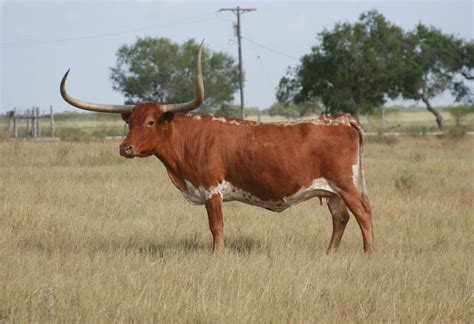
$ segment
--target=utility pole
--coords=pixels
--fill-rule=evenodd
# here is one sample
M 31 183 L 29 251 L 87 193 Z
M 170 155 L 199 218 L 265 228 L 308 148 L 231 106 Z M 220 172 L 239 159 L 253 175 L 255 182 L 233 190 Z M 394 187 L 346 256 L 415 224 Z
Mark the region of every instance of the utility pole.
M 241 13 L 254 11 L 257 9 L 247 8 L 243 8 L 237 7 L 235 8 L 224 8 L 219 10 L 219 12 L 226 11 L 230 11 L 234 13 L 237 17 L 237 22 L 234 26 L 236 32 L 236 36 L 238 40 L 239 67 L 240 87 L 240 96 L 241 114 L 241 118 L 244 119 L 244 100 L 243 77 L 243 71 L 242 73 L 243 67 L 242 53 L 241 38 L 241 23 L 240 19 Z

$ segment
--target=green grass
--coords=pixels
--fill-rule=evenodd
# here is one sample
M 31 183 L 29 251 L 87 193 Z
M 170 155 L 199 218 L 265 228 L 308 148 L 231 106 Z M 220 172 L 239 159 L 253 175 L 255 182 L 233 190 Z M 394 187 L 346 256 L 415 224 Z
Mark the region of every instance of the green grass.
M 422 110 L 397 110 L 385 109 L 385 132 L 397 132 L 414 134 L 439 131 L 436 124 L 434 116 L 430 112 Z M 380 113 L 376 115 L 364 116 L 361 117 L 361 121 L 366 131 L 373 132 L 382 132 L 383 128 L 382 117 Z M 445 126 L 448 132 L 451 129 L 456 128 L 456 119 L 447 111 L 443 110 L 441 113 L 445 121 Z M 468 114 L 461 119 L 461 127 L 467 130 L 474 131 L 474 114 Z
M 405 137 L 389 143 L 370 143 L 366 150 L 366 170 L 369 193 L 373 207 L 376 253 L 369 257 L 363 254 L 361 234 L 355 220 L 351 217 L 338 254 L 325 256 L 332 228 L 329 212 L 316 198 L 279 214 L 239 203 L 225 203 L 224 208 L 224 228 L 227 250 L 223 255 L 213 255 L 205 207 L 188 205 L 170 182 L 161 163 L 155 158 L 125 160 L 117 155 L 119 141 L 58 142 L 0 141 L 0 322 L 292 322 L 472 322 L 474 317 L 473 216 L 474 139 L 467 137 L 459 139 L 415 138 Z

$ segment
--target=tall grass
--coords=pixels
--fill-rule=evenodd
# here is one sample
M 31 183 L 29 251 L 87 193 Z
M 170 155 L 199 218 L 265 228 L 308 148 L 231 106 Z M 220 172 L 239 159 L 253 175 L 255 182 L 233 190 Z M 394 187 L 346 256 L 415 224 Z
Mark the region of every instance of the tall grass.
M 474 275 L 472 258 L 474 254 L 473 225 L 473 209 L 474 139 L 401 138 L 395 142 L 369 144 L 366 150 L 366 172 L 374 214 L 376 253 L 370 257 L 363 254 L 360 230 L 353 218 L 349 223 L 339 253 L 326 256 L 332 225 L 326 206 L 320 206 L 316 198 L 279 214 L 237 203 L 224 204 L 225 237 L 228 250 L 222 255 L 213 255 L 205 207 L 188 205 L 167 178 L 164 167 L 155 158 L 127 160 L 119 158 L 117 141 L 61 142 L 53 143 L 6 141 L 0 143 L 0 322 L 112 322 L 314 322 L 318 321 L 473 322 Z

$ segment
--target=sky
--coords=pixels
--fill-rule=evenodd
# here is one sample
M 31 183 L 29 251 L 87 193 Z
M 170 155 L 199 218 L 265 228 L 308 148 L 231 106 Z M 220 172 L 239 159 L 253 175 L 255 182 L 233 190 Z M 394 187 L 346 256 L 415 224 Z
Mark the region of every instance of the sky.
M 232 8 L 237 6 L 257 9 L 242 16 L 242 31 L 243 63 L 246 79 L 244 91 L 246 106 L 268 108 L 275 100 L 275 88 L 289 66 L 296 66 L 302 56 L 310 52 L 311 47 L 317 43 L 317 34 L 325 29 L 331 30 L 337 22 L 355 22 L 361 13 L 375 8 L 390 21 L 408 30 L 420 22 L 465 39 L 473 39 L 474 31 L 473 24 L 474 8 L 473 1 L 324 1 L 165 1 L 14 1 L 0 0 L 0 114 L 15 108 L 22 110 L 37 106 L 43 109 L 53 106 L 56 111 L 70 111 L 75 109 L 63 101 L 59 93 L 59 83 L 64 73 L 70 68 L 67 89 L 72 96 L 87 101 L 99 103 L 122 104 L 125 96 L 111 88 L 110 69 L 116 62 L 116 52 L 121 45 L 134 43 L 138 37 L 166 37 L 179 44 L 189 39 L 204 40 L 210 50 L 226 52 L 237 60 L 238 54 L 237 44 L 233 29 L 235 15 L 230 12 L 217 12 L 222 8 Z M 435 105 L 451 104 L 453 100 L 447 93 L 434 100 Z M 239 103 L 239 92 L 235 96 L 235 103 Z M 414 102 L 400 102 L 407 105 Z

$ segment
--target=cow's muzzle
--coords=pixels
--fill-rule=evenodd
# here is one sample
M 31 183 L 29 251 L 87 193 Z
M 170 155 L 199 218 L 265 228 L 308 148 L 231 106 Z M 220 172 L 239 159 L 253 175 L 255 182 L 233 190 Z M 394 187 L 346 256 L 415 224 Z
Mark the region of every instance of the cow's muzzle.
M 133 146 L 128 144 L 121 144 L 119 148 L 120 154 L 122 156 L 128 158 L 132 158 L 135 156 L 133 148 Z

